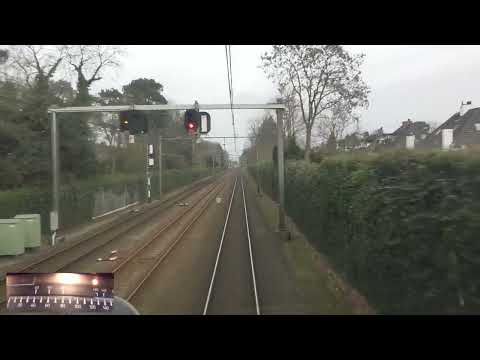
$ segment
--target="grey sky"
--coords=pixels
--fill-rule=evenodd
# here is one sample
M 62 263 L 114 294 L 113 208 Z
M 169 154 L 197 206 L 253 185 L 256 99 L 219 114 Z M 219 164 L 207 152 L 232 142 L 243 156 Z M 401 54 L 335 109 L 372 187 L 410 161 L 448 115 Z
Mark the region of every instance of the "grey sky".
M 417 121 L 424 121 L 440 124 L 457 110 L 462 100 L 472 100 L 474 107 L 480 103 L 480 46 L 374 46 L 350 45 L 345 47 L 354 53 L 365 52 L 364 78 L 371 89 L 370 108 L 362 112 L 361 129 L 372 130 L 382 126 L 386 132 L 393 131 L 407 118 Z M 224 45 L 206 46 L 149 46 L 127 46 L 122 68 L 107 76 L 91 90 L 95 92 L 102 88 L 118 88 L 136 78 L 142 77 L 153 78 L 164 85 L 164 94 L 168 100 L 177 103 L 192 103 L 195 99 L 202 103 L 229 103 L 225 50 Z M 231 46 L 234 95 L 234 101 L 240 103 L 263 103 L 273 100 L 276 88 L 259 67 L 261 54 L 269 50 L 270 46 Z M 229 111 L 211 111 L 212 119 L 211 136 L 232 136 L 231 116 Z M 235 110 L 237 134 L 246 137 L 248 120 L 263 112 Z M 233 141 L 226 144 L 229 152 L 234 154 Z M 238 140 L 237 153 L 241 153 L 244 141 Z

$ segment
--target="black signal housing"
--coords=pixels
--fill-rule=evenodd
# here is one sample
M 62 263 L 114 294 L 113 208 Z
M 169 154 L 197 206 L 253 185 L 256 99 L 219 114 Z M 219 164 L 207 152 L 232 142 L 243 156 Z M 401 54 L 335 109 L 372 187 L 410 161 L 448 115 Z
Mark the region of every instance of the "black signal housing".
M 126 131 L 128 130 L 131 135 L 143 134 L 148 132 L 148 123 L 146 115 L 141 111 L 124 111 L 119 113 L 120 127 L 120 131 Z
M 193 134 L 197 133 L 199 131 L 200 123 L 200 113 L 194 109 L 190 109 L 185 112 L 184 123 L 185 128 L 188 133 Z

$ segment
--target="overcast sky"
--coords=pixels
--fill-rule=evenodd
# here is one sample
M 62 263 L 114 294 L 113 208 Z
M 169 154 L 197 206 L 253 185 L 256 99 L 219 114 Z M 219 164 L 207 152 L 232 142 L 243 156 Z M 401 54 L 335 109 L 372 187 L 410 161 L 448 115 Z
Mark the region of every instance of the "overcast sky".
M 383 126 L 385 132 L 392 132 L 407 118 L 417 121 L 440 124 L 458 110 L 462 100 L 471 100 L 474 106 L 480 103 L 480 46 L 377 46 L 347 45 L 347 49 L 354 53 L 362 53 L 366 55 L 363 68 L 364 79 L 371 89 L 369 109 L 362 112 L 361 128 L 369 131 Z M 168 46 L 126 46 L 127 52 L 122 67 L 94 85 L 93 91 L 112 87 L 119 88 L 132 80 L 141 77 L 152 78 L 164 85 L 164 94 L 169 101 L 176 103 L 193 103 L 194 99 L 201 103 L 229 103 L 225 46 Z M 264 103 L 274 100 L 276 88 L 259 67 L 260 55 L 269 50 L 270 46 L 231 46 L 234 99 L 235 103 Z M 230 111 L 210 111 L 212 118 L 212 130 L 209 136 L 232 136 L 232 122 Z M 263 113 L 256 111 L 235 110 L 236 129 L 239 136 L 246 136 L 249 119 Z M 237 154 L 241 153 L 245 141 L 238 139 Z M 227 152 L 235 153 L 232 139 L 227 144 Z

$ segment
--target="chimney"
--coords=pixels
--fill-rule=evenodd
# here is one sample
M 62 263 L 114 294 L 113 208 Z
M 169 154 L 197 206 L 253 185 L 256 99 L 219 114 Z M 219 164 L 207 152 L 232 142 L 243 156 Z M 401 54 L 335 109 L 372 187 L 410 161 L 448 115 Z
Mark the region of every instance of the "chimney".
M 471 101 L 464 102 L 462 101 L 459 112 L 460 116 L 462 116 L 469 110 L 472 103 Z

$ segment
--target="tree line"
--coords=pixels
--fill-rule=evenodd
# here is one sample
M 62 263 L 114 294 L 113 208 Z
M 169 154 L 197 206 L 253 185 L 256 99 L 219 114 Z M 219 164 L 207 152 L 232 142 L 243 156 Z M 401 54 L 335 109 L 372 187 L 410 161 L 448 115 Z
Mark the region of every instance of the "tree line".
M 167 98 L 163 94 L 163 85 L 154 79 L 144 78 L 135 79 L 120 89 L 103 89 L 97 94 L 92 94 L 92 85 L 101 80 L 111 71 L 119 67 L 126 51 L 121 47 L 100 45 L 64 45 L 60 46 L 16 45 L 0 50 L 0 179 L 0 188 L 12 188 L 27 184 L 31 186 L 48 182 L 50 171 L 50 136 L 47 109 L 51 107 L 102 105 L 149 104 L 168 104 Z M 60 142 L 60 163 L 63 179 L 87 177 L 100 173 L 143 171 L 143 149 L 141 143 L 131 144 L 127 136 L 119 132 L 117 115 L 112 113 L 97 113 L 83 114 L 61 113 L 59 122 Z M 164 143 L 166 168 L 184 167 L 192 164 L 191 142 Z M 164 112 L 152 112 L 146 115 L 169 136 L 184 135 L 180 112 Z M 205 142 L 200 147 L 206 153 L 200 159 L 200 165 L 219 164 L 221 159 L 226 159 L 227 155 L 218 144 Z

